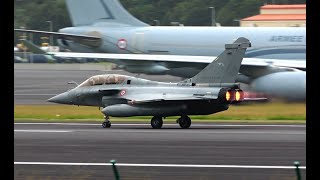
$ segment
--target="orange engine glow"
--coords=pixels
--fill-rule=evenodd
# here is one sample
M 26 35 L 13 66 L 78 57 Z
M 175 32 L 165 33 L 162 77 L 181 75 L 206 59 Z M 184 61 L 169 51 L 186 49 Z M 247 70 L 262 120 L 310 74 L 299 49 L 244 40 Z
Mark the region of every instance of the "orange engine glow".
M 226 93 L 226 99 L 228 102 L 231 98 L 231 94 L 228 90 Z
M 237 90 L 235 96 L 236 101 L 243 101 L 244 97 L 244 94 L 242 90 Z
M 236 101 L 240 101 L 241 99 L 241 94 L 238 90 L 236 93 Z

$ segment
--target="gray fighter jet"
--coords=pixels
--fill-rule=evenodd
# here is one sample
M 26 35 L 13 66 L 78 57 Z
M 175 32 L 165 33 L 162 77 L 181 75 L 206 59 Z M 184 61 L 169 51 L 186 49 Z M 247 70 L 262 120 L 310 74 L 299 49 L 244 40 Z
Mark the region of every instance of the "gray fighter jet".
M 142 116 L 154 116 L 151 120 L 151 126 L 157 129 L 162 127 L 163 119 L 169 116 L 181 116 L 177 121 L 182 128 L 189 128 L 191 124 L 191 120 L 187 115 L 206 115 L 228 110 L 229 104 L 238 103 L 244 101 L 243 92 L 235 81 L 237 75 L 246 50 L 251 44 L 248 39 L 241 37 L 236 40 L 233 44 L 226 44 L 224 52 L 214 60 L 200 72 L 192 78 L 176 83 L 171 83 L 157 82 L 129 76 L 110 74 L 93 76 L 88 79 L 73 89 L 53 97 L 47 101 L 51 102 L 63 104 L 103 107 L 102 113 L 105 115 L 105 120 L 102 125 L 105 129 L 112 126 L 108 116 L 119 117 Z

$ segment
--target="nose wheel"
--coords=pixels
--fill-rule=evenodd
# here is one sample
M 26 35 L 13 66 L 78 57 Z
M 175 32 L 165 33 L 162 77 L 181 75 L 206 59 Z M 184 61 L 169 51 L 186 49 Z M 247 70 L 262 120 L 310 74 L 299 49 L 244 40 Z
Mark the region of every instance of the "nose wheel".
M 105 116 L 105 120 L 102 124 L 102 127 L 105 128 L 110 128 L 111 127 L 111 123 L 109 117 L 110 116 Z
M 153 117 L 151 120 L 151 124 L 152 128 L 156 129 L 160 129 L 162 127 L 163 123 L 162 117 Z

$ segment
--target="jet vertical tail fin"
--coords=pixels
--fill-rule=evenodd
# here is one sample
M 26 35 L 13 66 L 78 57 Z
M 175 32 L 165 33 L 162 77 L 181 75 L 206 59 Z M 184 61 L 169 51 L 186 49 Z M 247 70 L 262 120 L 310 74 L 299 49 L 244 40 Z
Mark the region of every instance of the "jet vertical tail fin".
M 240 37 L 232 44 L 226 44 L 225 47 L 225 51 L 220 55 L 211 63 L 200 72 L 192 78 L 185 81 L 183 82 L 186 83 L 195 83 L 193 84 L 202 83 L 235 83 L 236 77 L 239 71 L 245 52 L 248 47 L 251 47 L 251 44 L 249 40 L 245 38 L 241 37 Z
M 134 26 L 149 26 L 134 17 L 126 10 L 124 8 L 118 0 L 66 0 L 68 11 L 73 24 L 73 26 L 81 26 L 90 25 L 97 22 L 104 22 L 119 23 Z

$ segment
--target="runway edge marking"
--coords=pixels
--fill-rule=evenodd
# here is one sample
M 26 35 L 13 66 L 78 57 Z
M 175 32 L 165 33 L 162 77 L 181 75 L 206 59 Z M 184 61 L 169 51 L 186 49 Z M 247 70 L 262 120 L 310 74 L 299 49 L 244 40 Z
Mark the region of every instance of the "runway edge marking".
M 14 132 L 28 132 L 43 133 L 59 133 L 68 132 L 72 132 L 74 131 L 59 130 L 14 130 Z
M 230 125 L 228 124 L 224 125 L 218 124 L 217 125 L 211 124 L 192 124 L 192 126 L 205 126 L 224 127 L 301 127 L 305 128 L 307 126 L 305 125 Z M 73 126 L 71 125 L 89 126 L 101 126 L 101 124 L 80 123 L 79 123 L 13 123 L 16 125 L 68 125 Z M 138 126 L 136 125 L 150 126 L 150 124 L 142 124 L 136 123 L 138 124 L 111 124 L 114 126 Z M 166 125 L 173 126 L 177 124 L 165 124 Z
M 293 166 L 264 166 L 244 165 L 197 165 L 169 164 L 144 164 L 124 163 L 119 163 L 115 164 L 118 166 L 133 167 L 182 167 L 203 168 L 236 168 L 257 169 L 294 169 L 297 167 Z M 110 166 L 113 164 L 109 163 L 73 163 L 53 162 L 14 162 L 15 165 L 42 165 L 71 166 Z M 306 169 L 306 166 L 299 166 L 300 169 Z

